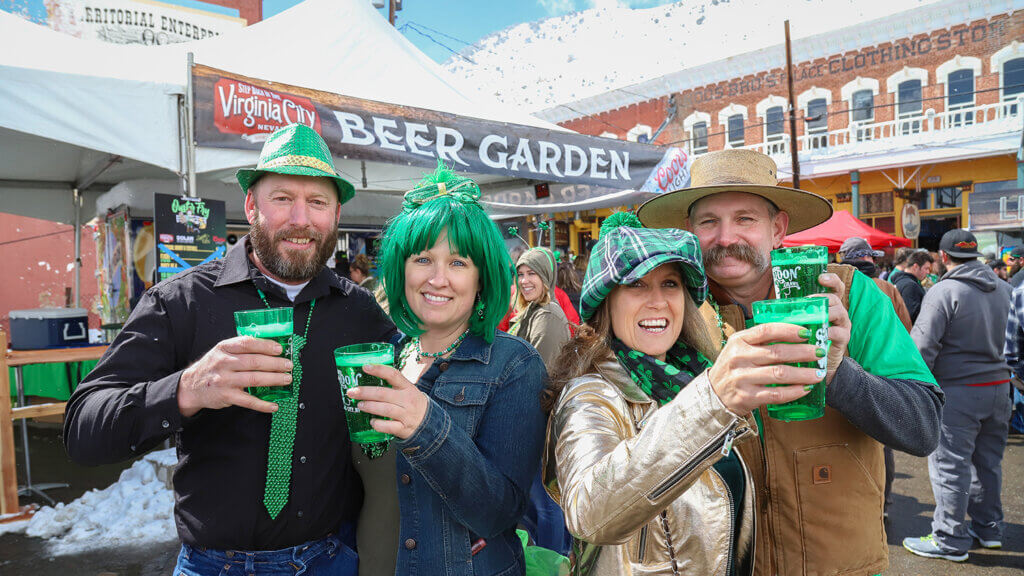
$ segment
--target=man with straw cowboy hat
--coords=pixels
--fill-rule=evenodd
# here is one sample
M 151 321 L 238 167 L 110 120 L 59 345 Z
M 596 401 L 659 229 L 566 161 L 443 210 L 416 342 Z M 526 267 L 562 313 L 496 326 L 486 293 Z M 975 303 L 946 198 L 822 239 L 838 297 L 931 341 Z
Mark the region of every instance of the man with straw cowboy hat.
M 770 419 L 762 408 L 754 413 L 761 438 L 738 446 L 758 489 L 755 568 L 757 575 L 878 574 L 888 566 L 887 547 L 882 519 L 884 471 L 882 444 L 922 457 L 936 447 L 943 396 L 886 297 L 869 278 L 849 266 L 832 265 L 819 278 L 823 295 L 829 299 L 829 339 L 826 408 L 823 418 L 795 423 Z M 780 370 L 787 359 L 759 337 L 759 329 L 751 326 L 751 303 L 774 297 L 769 251 L 781 247 L 784 236 L 820 224 L 833 214 L 829 202 L 818 195 L 778 185 L 777 165 L 770 157 L 752 150 L 732 149 L 705 154 L 695 160 L 691 172 L 691 186 L 653 198 L 638 208 L 637 215 L 647 227 L 684 227 L 699 237 L 711 293 L 702 311 L 714 331 L 719 331 L 724 347 L 711 372 L 712 380 L 736 370 Z
M 63 436 L 69 456 L 79 464 L 96 465 L 138 457 L 167 439 L 174 438 L 179 459 L 174 475 L 175 520 L 182 547 L 174 573 L 188 576 L 225 573 L 275 574 L 300 570 L 310 573 L 357 574 L 353 532 L 362 501 L 362 488 L 350 455 L 351 446 L 331 351 L 348 344 L 392 340 L 397 330 L 368 293 L 324 266 L 335 249 L 341 205 L 353 197 L 354 188 L 337 174 L 327 144 L 313 129 L 295 123 L 269 135 L 256 168 L 237 172 L 251 232 L 221 259 L 191 268 L 147 290 L 105 355 L 69 399 Z M 234 311 L 285 307 L 293 309 L 294 331 L 287 351 L 275 341 L 236 335 Z M 287 396 L 269 403 L 249 393 L 253 387 L 292 385 Z

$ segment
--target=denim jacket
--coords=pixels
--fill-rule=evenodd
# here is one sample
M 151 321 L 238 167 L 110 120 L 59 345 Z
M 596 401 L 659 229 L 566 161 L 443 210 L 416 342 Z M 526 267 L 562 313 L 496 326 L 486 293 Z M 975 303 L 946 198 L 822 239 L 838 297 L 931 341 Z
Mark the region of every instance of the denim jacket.
M 525 571 L 522 545 L 514 530 L 526 508 L 531 483 L 539 468 L 547 420 L 540 406 L 540 394 L 547 375 L 539 354 L 527 342 L 499 331 L 491 344 L 471 333 L 448 360 L 437 360 L 416 384 L 431 399 L 423 422 L 410 438 L 397 441 L 397 482 L 401 515 L 399 549 L 395 573 L 406 575 L 441 576 L 473 576 L 522 575 Z

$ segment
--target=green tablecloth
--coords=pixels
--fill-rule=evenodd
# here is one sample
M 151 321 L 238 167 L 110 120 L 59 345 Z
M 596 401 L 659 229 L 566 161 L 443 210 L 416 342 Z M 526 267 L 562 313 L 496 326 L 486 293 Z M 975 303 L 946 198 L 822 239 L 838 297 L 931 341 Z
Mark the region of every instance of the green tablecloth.
M 73 390 L 98 362 L 98 359 L 80 362 L 62 363 L 33 364 L 24 366 L 22 370 L 24 388 L 26 396 L 37 396 L 66 401 Z M 14 368 L 9 368 L 10 386 L 10 396 L 15 399 L 17 393 Z

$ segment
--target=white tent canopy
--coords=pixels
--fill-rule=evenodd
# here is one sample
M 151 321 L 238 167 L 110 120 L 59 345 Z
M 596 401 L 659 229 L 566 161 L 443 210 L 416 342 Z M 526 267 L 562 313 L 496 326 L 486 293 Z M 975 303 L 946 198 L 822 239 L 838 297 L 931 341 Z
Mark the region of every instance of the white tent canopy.
M 555 130 L 562 129 L 510 107 L 483 101 L 474 91 L 460 88 L 455 80 L 398 33 L 364 0 L 308 0 L 268 20 L 215 38 L 156 47 L 115 45 L 74 38 L 0 11 L 0 193 L 0 211 L 71 221 L 71 205 L 66 192 L 76 185 L 95 183 L 94 191 L 86 196 L 85 215 L 89 216 L 97 192 L 124 180 L 167 179 L 163 187 L 176 192 L 178 175 L 183 171 L 178 100 L 185 94 L 188 76 L 187 53 L 194 53 L 194 62 L 252 77 L 371 100 Z M 368 162 L 364 165 L 357 159 L 336 159 L 337 166 L 367 198 L 365 209 L 398 207 L 397 198 L 373 199 L 373 195 L 390 196 L 409 187 L 424 172 L 420 168 Z M 231 185 L 235 169 L 256 164 L 256 151 L 200 148 L 196 151 L 197 193 L 203 197 Z M 240 193 L 228 205 L 228 219 L 241 219 Z M 508 177 L 490 175 L 475 177 L 482 184 L 510 181 Z

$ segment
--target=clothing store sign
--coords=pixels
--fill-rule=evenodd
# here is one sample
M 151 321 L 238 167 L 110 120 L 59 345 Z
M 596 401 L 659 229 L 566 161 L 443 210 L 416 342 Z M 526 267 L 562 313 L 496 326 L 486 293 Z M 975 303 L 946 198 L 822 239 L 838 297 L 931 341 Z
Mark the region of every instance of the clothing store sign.
M 155 193 L 154 198 L 154 231 L 157 241 L 156 246 L 158 282 L 194 266 L 222 257 L 226 251 L 226 220 L 225 203 L 222 201 Z
M 614 190 L 639 189 L 666 155 L 663 147 L 467 117 L 430 110 L 383 103 L 263 81 L 197 65 L 193 69 L 196 139 L 200 146 L 259 150 L 270 132 L 292 123 L 304 123 L 322 135 L 335 156 L 432 168 L 439 158 L 456 170 L 482 174 L 494 174 L 543 181 L 596 185 Z

